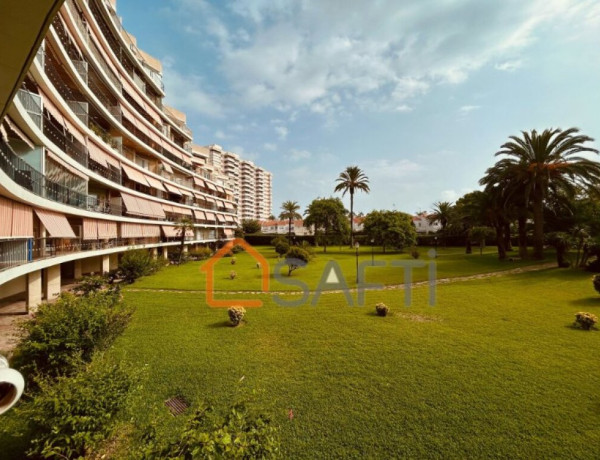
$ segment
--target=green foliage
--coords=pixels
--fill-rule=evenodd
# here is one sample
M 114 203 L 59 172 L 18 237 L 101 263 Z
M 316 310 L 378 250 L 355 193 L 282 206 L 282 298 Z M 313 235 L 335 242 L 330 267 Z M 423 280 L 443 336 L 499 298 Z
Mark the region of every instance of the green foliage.
M 288 240 L 282 236 L 276 236 L 271 240 L 270 244 L 275 247 L 276 246 L 280 243 L 283 242 L 288 243 Z
M 108 281 L 107 277 L 99 275 L 92 274 L 87 276 L 83 276 L 79 281 L 78 279 L 78 284 L 74 290 L 77 293 L 84 296 L 87 296 L 102 289 Z
M 160 269 L 161 265 L 158 261 L 153 259 L 150 253 L 146 250 L 142 249 L 126 251 L 121 259 L 120 266 L 121 275 L 124 281 L 130 284 L 140 277 L 147 276 L 154 273 Z
M 244 233 L 244 234 L 248 234 L 259 233 L 261 230 L 261 225 L 259 221 L 257 220 L 242 220 L 241 226 Z
M 200 459 L 266 459 L 277 458 L 279 453 L 279 446 L 278 431 L 269 418 L 253 411 L 244 403 L 235 403 L 224 417 L 218 415 L 212 407 L 207 406 L 197 409 L 187 422 L 178 440 L 172 442 L 162 443 L 158 440 L 155 431 L 151 428 L 145 437 L 142 458 L 147 459 Z
M 233 254 L 237 254 L 241 252 L 244 252 L 244 247 L 238 244 L 237 244 L 232 247 L 231 251 Z
M 398 211 L 390 211 L 384 210 L 382 211 L 373 211 L 368 214 L 364 221 L 364 230 L 367 235 L 369 240 L 374 240 L 375 244 L 384 247 L 392 247 L 400 249 L 410 246 L 416 245 L 416 231 L 412 222 L 412 217 L 405 213 Z
M 339 198 L 317 198 L 310 203 L 305 212 L 304 227 L 314 229 L 317 240 L 324 246 L 324 252 L 326 252 L 327 246 L 346 239 L 350 232 L 349 223 L 347 217 L 347 212 L 342 202 Z
M 571 236 L 567 233 L 563 232 L 553 232 L 546 235 L 546 239 L 548 244 L 552 246 L 556 249 L 557 262 L 559 267 L 565 268 L 570 266 L 570 262 L 566 259 L 566 254 L 573 243 Z
M 281 240 L 276 244 L 275 249 L 276 253 L 280 256 L 282 256 L 288 252 L 290 248 L 289 244 L 285 240 Z
M 189 251 L 189 257 L 195 260 L 205 260 L 211 257 L 213 253 L 212 249 L 208 247 L 199 247 Z
M 43 303 L 34 318 L 20 325 L 24 336 L 15 350 L 14 365 L 27 376 L 39 376 L 55 377 L 59 375 L 70 375 L 76 370 L 81 361 L 90 362 L 94 351 L 106 349 L 125 328 L 131 317 L 133 310 L 121 302 L 118 289 L 90 293 L 85 297 L 78 297 L 69 293 L 63 293 L 54 304 Z
M 480 250 L 480 255 L 482 255 L 484 249 L 486 244 L 486 239 L 492 236 L 494 232 L 492 228 L 481 226 L 476 226 L 471 229 L 470 234 L 470 238 L 478 243 Z
M 33 434 L 28 456 L 35 458 L 62 459 L 67 458 L 82 458 L 93 452 L 95 446 L 107 437 L 116 414 L 124 407 L 133 380 L 120 365 L 110 364 L 99 358 L 73 376 L 62 376 L 53 381 L 44 379 L 39 382 L 39 391 L 29 403 L 21 407 L 19 416 L 26 419 Z
M 231 322 L 233 326 L 238 326 L 242 321 L 245 315 L 246 311 L 244 307 L 238 306 L 233 306 L 228 309 L 228 314 L 230 321 Z
M 309 253 L 300 247 L 296 246 L 292 246 L 285 255 L 286 263 L 288 266 L 288 276 L 290 276 L 293 271 L 299 268 L 303 267 L 307 265 L 310 259 Z
M 382 303 L 377 303 L 375 306 L 376 314 L 383 317 L 387 316 L 389 312 L 389 308 L 386 304 Z
M 419 259 L 420 255 L 420 254 L 419 250 L 416 247 L 411 249 L 411 257 L 414 259 Z
M 582 329 L 587 330 L 591 330 L 598 321 L 597 316 L 591 313 L 587 312 L 579 312 L 575 314 L 575 321 L 574 325 Z
M 600 274 L 596 275 L 592 278 L 594 289 L 600 294 Z

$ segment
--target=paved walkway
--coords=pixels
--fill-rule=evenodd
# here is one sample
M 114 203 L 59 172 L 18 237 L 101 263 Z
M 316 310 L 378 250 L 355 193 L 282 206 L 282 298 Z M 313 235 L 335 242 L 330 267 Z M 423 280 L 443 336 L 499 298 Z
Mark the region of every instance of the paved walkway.
M 538 271 L 556 267 L 556 262 L 547 263 L 487 273 L 455 277 L 437 279 L 435 284 L 445 284 L 464 281 L 493 278 L 534 271 Z M 205 290 L 185 290 L 146 288 L 127 288 L 127 291 L 140 292 L 165 292 L 178 294 L 197 293 L 205 293 Z M 237 294 L 260 295 L 265 293 L 262 291 L 253 291 L 249 290 L 241 291 L 234 291 L 216 290 L 215 293 L 228 295 L 233 294 Z M 381 288 L 365 288 L 366 291 L 373 290 L 397 290 L 405 288 L 405 284 L 398 284 L 396 285 L 388 285 Z M 301 291 L 295 291 L 269 291 L 270 294 L 285 295 L 295 295 Z M 415 287 L 428 285 L 428 281 L 413 282 L 410 287 Z M 321 294 L 332 294 L 341 293 L 343 290 L 322 290 Z M 358 288 L 350 288 L 348 292 L 357 292 Z M 316 291 L 309 291 L 313 295 Z

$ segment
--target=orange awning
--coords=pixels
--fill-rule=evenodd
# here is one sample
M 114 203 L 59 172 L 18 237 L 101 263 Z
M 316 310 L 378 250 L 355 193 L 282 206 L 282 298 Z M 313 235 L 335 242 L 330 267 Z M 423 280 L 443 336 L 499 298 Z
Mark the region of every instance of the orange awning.
M 35 209 L 35 212 L 50 236 L 54 238 L 77 238 L 65 215 L 63 214 L 51 211 L 39 209 Z
M 176 187 L 170 184 L 166 183 L 164 183 L 165 188 L 170 192 L 177 195 L 181 196 L 182 194 L 180 190 Z

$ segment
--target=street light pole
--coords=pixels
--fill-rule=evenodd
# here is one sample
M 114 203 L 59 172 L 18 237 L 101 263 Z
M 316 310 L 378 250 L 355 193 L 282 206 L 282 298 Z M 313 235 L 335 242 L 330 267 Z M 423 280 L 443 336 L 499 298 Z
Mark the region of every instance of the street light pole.
M 356 243 L 355 241 L 356 257 L 356 280 L 357 286 L 359 283 L 359 245 L 358 240 Z

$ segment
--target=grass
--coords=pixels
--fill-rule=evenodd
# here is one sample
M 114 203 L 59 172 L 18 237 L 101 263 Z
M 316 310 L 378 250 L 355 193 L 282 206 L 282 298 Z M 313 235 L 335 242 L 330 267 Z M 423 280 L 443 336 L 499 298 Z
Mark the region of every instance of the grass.
M 308 266 L 294 271 L 291 278 L 287 278 L 287 268 L 283 266 L 281 278 L 274 277 L 275 268 L 278 262 L 283 262 L 277 255 L 272 247 L 258 247 L 270 265 L 270 291 L 284 291 L 299 290 L 297 285 L 287 284 L 288 280 L 305 282 L 310 290 L 315 290 L 318 286 L 325 267 L 331 261 L 335 261 L 341 269 L 346 283 L 349 287 L 356 287 L 356 260 L 355 251 L 344 247 L 329 248 L 326 254 L 318 250 Z M 541 263 L 533 260 L 499 261 L 495 248 L 489 247 L 480 257 L 478 249 L 471 255 L 464 254 L 464 248 L 440 248 L 436 260 L 438 278 L 465 276 L 511 269 Z M 255 261 L 248 253 L 242 252 L 235 255 L 236 265 L 231 264 L 231 258 L 223 258 L 214 266 L 215 291 L 260 291 L 261 271 L 257 266 Z M 143 289 L 204 290 L 206 286 L 206 274 L 200 271 L 203 262 L 192 262 L 179 267 L 167 267 L 165 275 L 145 278 L 136 283 L 135 288 Z M 400 284 L 404 282 L 403 268 L 390 266 L 392 260 L 412 261 L 410 254 L 374 252 L 373 260 L 386 263 L 386 267 L 370 267 L 371 251 L 370 247 L 362 247 L 359 253 L 359 263 L 366 263 L 366 282 L 375 282 L 386 285 Z M 413 273 L 413 281 L 423 281 L 427 279 L 427 268 L 414 268 Z M 419 261 L 428 263 L 432 260 L 427 256 L 428 248 L 420 248 L 421 256 Z M 229 276 L 232 270 L 236 271 L 237 277 L 232 281 Z M 551 261 L 553 256 L 550 252 L 547 256 L 547 261 Z
M 284 458 L 594 458 L 600 439 L 600 331 L 585 332 L 572 327 L 575 312 L 585 310 L 600 315 L 600 297 L 593 289 L 589 274 L 574 270 L 551 269 L 502 277 L 438 285 L 436 307 L 427 306 L 427 287 L 413 288 L 413 306 L 404 307 L 402 290 L 367 292 L 368 307 L 348 307 L 344 295 L 323 293 L 316 307 L 279 308 L 267 295 L 262 296 L 266 306 L 248 311 L 246 324 L 237 328 L 228 327 L 226 310 L 206 308 L 202 292 L 125 291 L 126 301 L 138 306 L 131 325 L 110 352 L 110 358 L 128 363 L 133 368 L 146 368 L 144 382 L 130 411 L 122 420 L 121 433 L 130 433 L 154 420 L 160 433 L 172 434 L 180 429 L 185 417 L 173 418 L 163 404 L 169 397 L 180 394 L 195 405 L 206 400 L 224 408 L 237 394 L 257 390 L 256 401 L 279 424 Z M 152 281 L 158 286 L 172 286 L 180 274 L 190 269 L 189 265 L 169 269 L 135 284 L 134 288 Z M 389 305 L 393 314 L 385 318 L 374 316 L 374 303 L 382 301 Z M 447 262 L 446 267 L 456 266 L 454 273 L 469 273 L 473 267 L 461 267 L 459 262 Z M 118 452 L 128 452 L 126 434 Z M 491 259 L 479 268 L 494 269 Z M 288 410 L 294 410 L 293 421 L 288 418 Z

